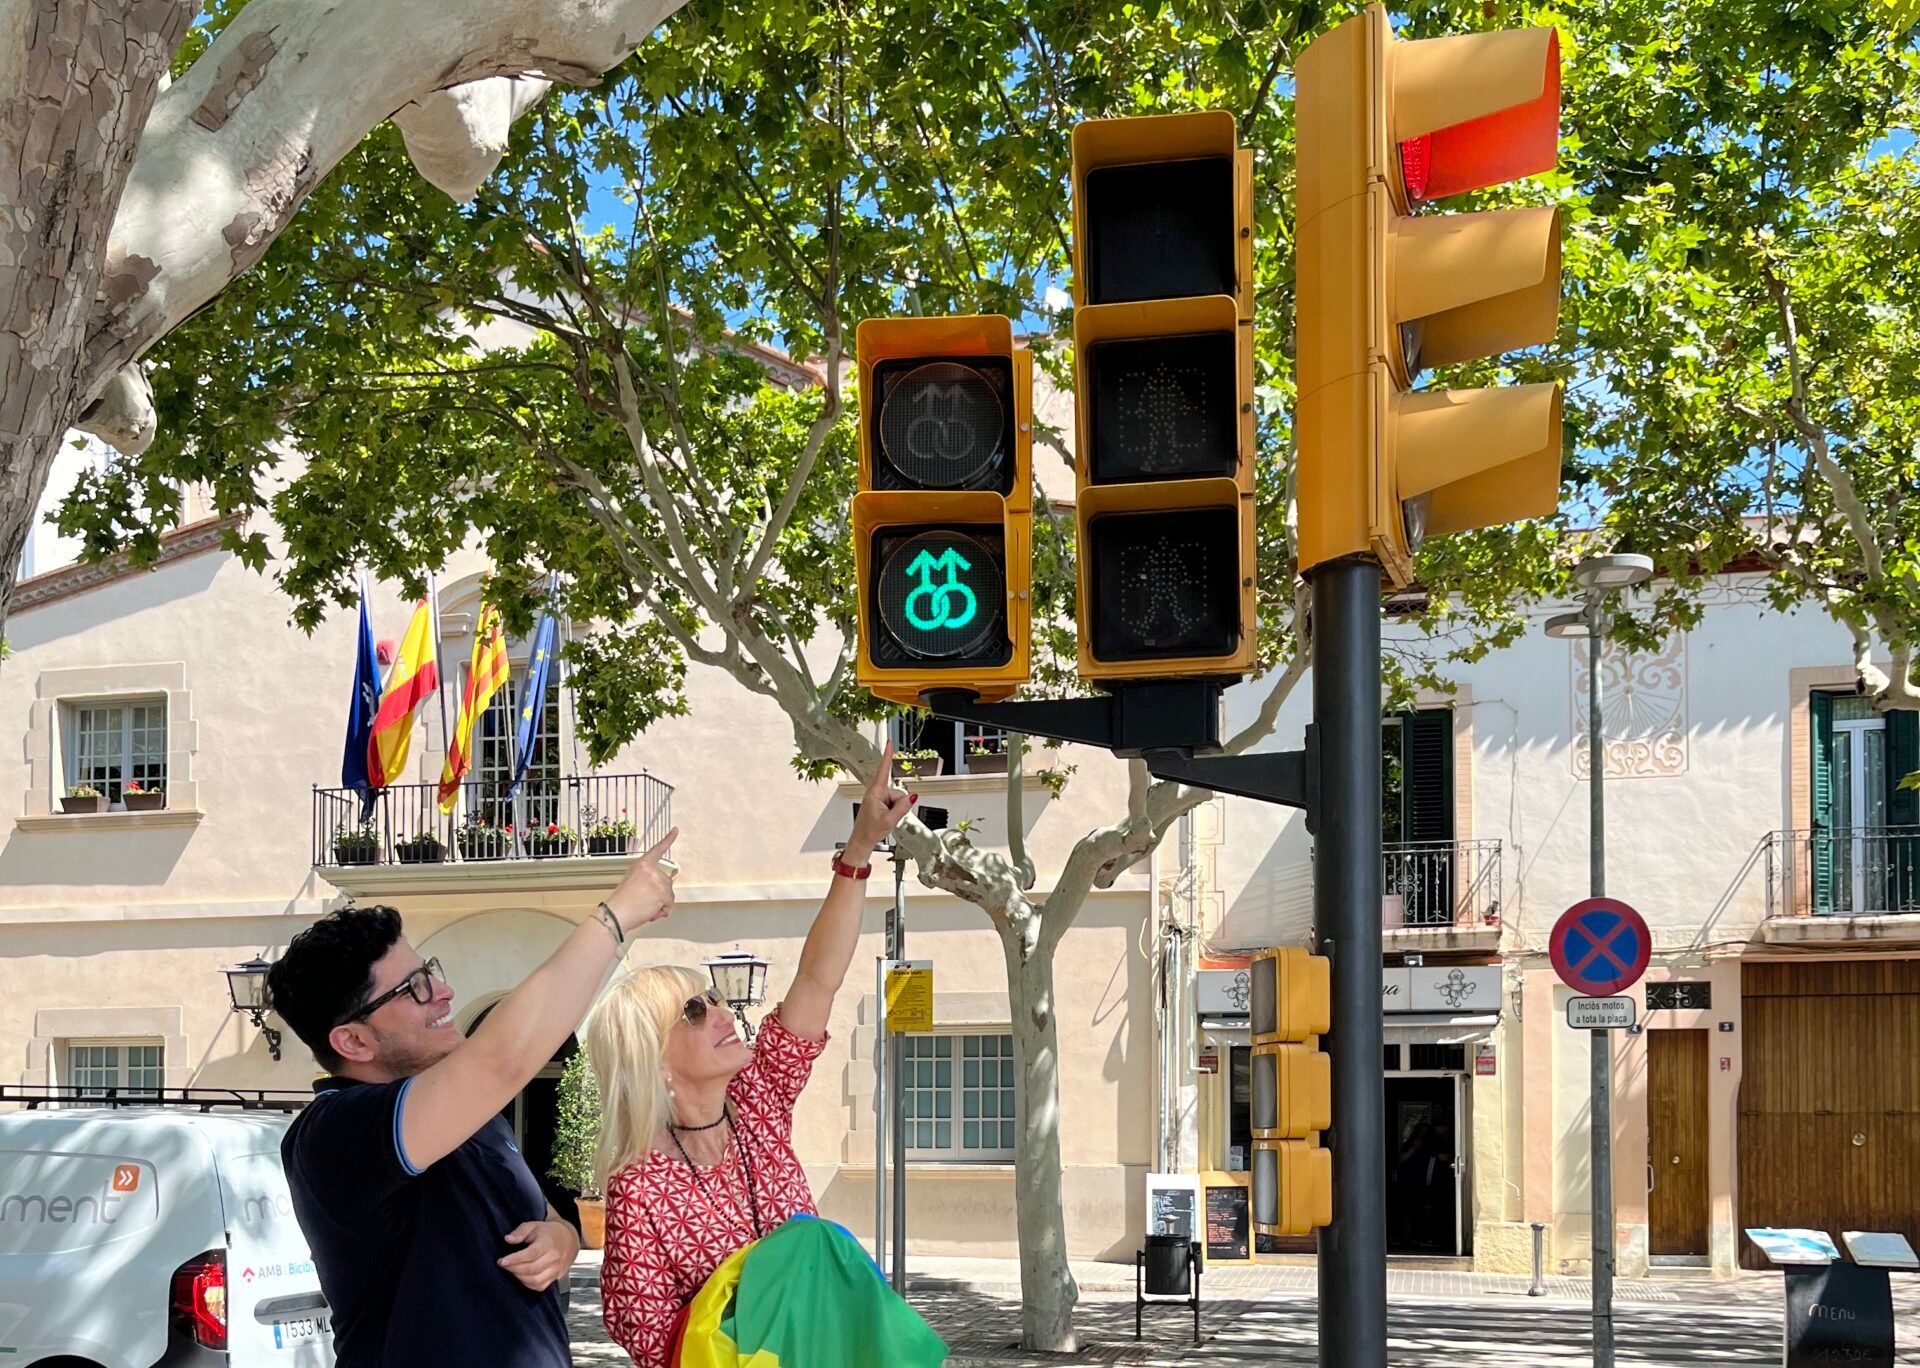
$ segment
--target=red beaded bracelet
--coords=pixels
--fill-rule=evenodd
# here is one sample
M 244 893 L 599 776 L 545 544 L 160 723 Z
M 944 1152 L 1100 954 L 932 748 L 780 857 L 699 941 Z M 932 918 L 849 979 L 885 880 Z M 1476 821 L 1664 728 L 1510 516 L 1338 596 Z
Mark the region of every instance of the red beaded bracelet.
M 834 873 L 839 876 L 859 880 L 864 880 L 870 877 L 872 870 L 871 864 L 855 867 L 847 863 L 837 855 L 832 858 L 832 868 Z

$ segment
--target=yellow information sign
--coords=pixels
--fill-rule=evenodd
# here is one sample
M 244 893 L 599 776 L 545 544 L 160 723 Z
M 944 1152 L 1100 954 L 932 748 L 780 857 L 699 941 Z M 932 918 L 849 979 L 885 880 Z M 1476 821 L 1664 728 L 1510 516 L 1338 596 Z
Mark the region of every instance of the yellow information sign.
M 886 1026 L 890 1033 L 931 1031 L 934 1026 L 933 995 L 933 965 L 931 961 L 893 961 L 888 963 L 885 976 Z

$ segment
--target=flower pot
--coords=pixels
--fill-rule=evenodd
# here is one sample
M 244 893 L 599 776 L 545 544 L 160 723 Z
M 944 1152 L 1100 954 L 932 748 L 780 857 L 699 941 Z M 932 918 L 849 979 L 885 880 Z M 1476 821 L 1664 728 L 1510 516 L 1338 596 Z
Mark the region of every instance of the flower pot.
M 509 852 L 504 844 L 489 844 L 484 846 L 460 847 L 460 859 L 467 862 L 497 861 L 507 858 Z
M 355 842 L 351 843 L 337 842 L 334 847 L 335 863 L 341 866 L 362 866 L 376 864 L 379 854 L 379 848 L 376 844 Z
M 589 856 L 612 855 L 624 855 L 630 851 L 630 838 L 625 836 L 589 836 L 587 840 L 587 852 Z
M 62 812 L 66 814 L 97 813 L 105 810 L 106 800 L 102 794 L 89 797 L 81 797 L 65 796 L 61 798 Z
M 526 843 L 528 852 L 533 858 L 550 858 L 565 857 L 571 853 L 573 842 L 569 839 L 556 837 L 552 838 L 536 837 L 528 839 Z
M 165 808 L 166 800 L 164 792 L 155 792 L 123 793 L 124 808 L 128 811 L 157 811 Z
M 970 754 L 966 758 L 967 773 L 977 775 L 1006 775 L 1009 769 L 1009 755 L 1003 753 Z
M 894 762 L 892 778 L 896 784 L 910 780 L 939 776 L 942 772 L 944 761 L 942 757 L 937 756 L 931 759 L 904 761 L 897 758 Z
M 396 844 L 395 851 L 400 864 L 442 863 L 445 859 L 445 847 L 436 844 L 428 845 Z
M 582 1245 L 587 1249 L 602 1249 L 604 1244 L 605 1224 L 605 1199 L 590 1199 L 583 1197 L 576 1202 L 581 1222 Z

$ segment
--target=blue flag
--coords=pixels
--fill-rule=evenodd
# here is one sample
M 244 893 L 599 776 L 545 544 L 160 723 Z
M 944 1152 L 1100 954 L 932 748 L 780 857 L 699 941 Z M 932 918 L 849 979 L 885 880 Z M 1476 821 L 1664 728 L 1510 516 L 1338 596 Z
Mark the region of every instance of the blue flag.
M 370 817 L 375 793 L 371 786 L 369 767 L 370 746 L 381 693 L 381 685 L 374 638 L 363 585 L 359 608 L 358 652 L 343 755 L 341 784 L 344 788 L 359 789 L 362 795 L 362 821 Z
M 540 732 L 545 701 L 554 665 L 557 643 L 557 621 L 550 608 L 541 616 L 532 641 L 528 672 L 519 692 L 514 770 L 507 797 L 512 798 L 524 780 L 533 761 L 536 739 Z

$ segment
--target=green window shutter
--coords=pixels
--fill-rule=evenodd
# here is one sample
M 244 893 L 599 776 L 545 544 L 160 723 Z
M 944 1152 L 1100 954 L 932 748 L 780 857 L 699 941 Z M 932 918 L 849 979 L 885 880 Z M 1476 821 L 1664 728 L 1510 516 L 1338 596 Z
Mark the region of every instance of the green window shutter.
M 1407 894 L 1409 923 L 1430 924 L 1452 922 L 1455 909 L 1453 714 L 1450 709 L 1430 709 L 1403 715 L 1402 725 L 1405 760 L 1406 840 L 1425 846 L 1417 856 L 1412 886 Z
M 1920 792 L 1899 787 L 1901 778 L 1920 769 L 1920 714 L 1910 711 L 1894 711 L 1887 714 L 1887 739 L 1888 825 L 1894 828 L 1913 828 L 1920 824 Z M 1920 832 L 1901 832 L 1889 837 L 1887 854 L 1890 907 L 1885 910 L 1902 911 L 1920 907 Z
M 1811 810 L 1810 814 L 1813 910 L 1821 915 L 1833 911 L 1834 852 L 1831 833 L 1834 799 L 1832 764 L 1833 744 L 1833 701 L 1831 693 L 1815 692 L 1809 696 L 1811 743 L 1810 766 Z

